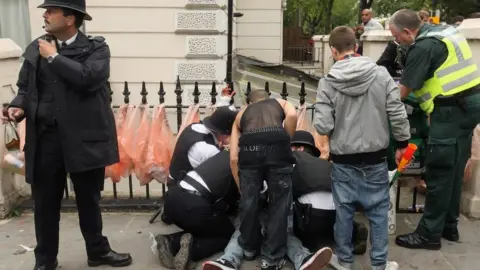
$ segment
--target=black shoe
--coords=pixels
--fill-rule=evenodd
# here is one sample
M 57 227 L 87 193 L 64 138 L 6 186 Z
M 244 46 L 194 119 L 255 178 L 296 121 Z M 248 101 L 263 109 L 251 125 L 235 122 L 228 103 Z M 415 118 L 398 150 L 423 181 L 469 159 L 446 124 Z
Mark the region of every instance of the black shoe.
M 156 248 L 158 253 L 157 255 L 161 265 L 166 268 L 173 269 L 174 267 L 174 255 L 171 242 L 169 237 L 164 235 L 158 235 L 154 237 L 157 244 Z
M 311 254 L 304 259 L 301 266 L 299 270 L 315 270 L 322 269 L 329 264 L 330 261 L 333 253 L 331 249 L 327 247 L 325 247 L 312 254 Z
M 35 265 L 34 269 L 32 270 L 55 270 L 58 266 L 58 262 L 56 259 L 55 262 L 53 264 L 49 264 Z
M 416 232 L 413 232 L 413 233 L 402 235 L 397 236 L 395 240 L 396 244 L 399 246 L 411 249 L 420 249 L 433 250 L 437 250 L 441 249 L 441 242 L 439 241 L 433 241 L 426 238 L 422 236 Z
M 368 236 L 368 229 L 364 224 L 360 223 L 356 223 L 356 226 L 354 226 L 353 240 L 353 244 L 354 248 L 353 253 L 355 255 L 362 255 L 366 253 Z
M 223 259 L 219 259 L 215 261 L 208 261 L 203 264 L 203 266 L 202 270 L 237 270 L 237 268 L 230 262 L 226 260 Z
M 457 228 L 456 227 L 452 228 L 449 228 L 445 227 L 442 234 L 442 238 L 443 238 L 449 241 L 454 242 L 458 242 L 459 240 L 459 233 Z
M 96 257 L 89 258 L 88 261 L 88 266 L 93 267 L 95 267 L 103 265 L 107 265 L 113 267 L 123 267 L 131 265 L 132 261 L 132 257 L 127 253 L 118 253 L 112 250 L 113 251 L 110 251 L 104 255 Z
M 182 235 L 180 242 L 180 249 L 174 258 L 174 269 L 179 270 L 187 270 L 190 259 L 190 253 L 192 241 L 193 236 L 189 233 L 187 233 Z

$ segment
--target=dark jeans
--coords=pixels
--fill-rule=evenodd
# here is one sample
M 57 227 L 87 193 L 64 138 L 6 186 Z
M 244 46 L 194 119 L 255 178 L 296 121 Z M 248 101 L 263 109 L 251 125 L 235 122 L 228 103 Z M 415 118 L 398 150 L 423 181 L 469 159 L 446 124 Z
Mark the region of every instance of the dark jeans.
M 293 171 L 293 165 L 283 167 L 271 167 L 240 169 L 239 175 L 240 179 L 241 196 L 240 203 L 240 229 L 241 235 L 239 239 L 239 244 L 243 247 L 246 252 L 251 253 L 256 251 L 260 245 L 262 240 L 260 219 L 259 217 L 261 209 L 261 197 L 260 193 L 263 188 L 263 181 L 266 180 L 268 187 L 268 196 L 269 200 L 267 210 L 268 217 L 266 228 L 266 236 L 261 248 L 262 259 L 271 264 L 277 264 L 286 254 L 288 221 L 292 200 L 292 184 L 291 175 Z
M 295 209 L 295 216 L 296 214 L 294 225 L 295 235 L 301 240 L 303 245 L 312 252 L 315 252 L 321 248 L 328 246 L 334 248 L 334 227 L 336 216 L 336 210 L 326 210 L 309 208 L 311 209 L 307 212 L 303 211 L 298 213 Z M 359 239 L 358 231 L 361 224 L 353 220 L 352 242 L 354 246 L 357 243 Z
M 66 183 L 66 174 L 58 130 L 54 128 L 48 128 L 42 132 L 41 136 L 37 141 L 34 178 L 32 185 L 32 191 L 35 204 L 34 213 L 36 240 L 35 256 L 37 264 L 49 264 L 55 261 L 58 253 L 59 241 L 59 232 L 60 210 Z M 102 234 L 102 218 L 99 204 L 105 173 L 104 167 L 79 173 L 70 174 L 76 196 L 76 202 L 78 210 L 81 231 L 86 244 L 87 256 L 93 259 L 97 256 L 103 255 L 110 250 L 109 242 Z
M 192 261 L 198 261 L 213 255 L 223 250 L 228 243 L 235 229 L 227 214 L 228 213 L 217 213 L 212 204 L 203 197 L 199 195 L 192 194 L 179 186 L 171 188 L 166 194 L 164 210 L 166 215 L 179 227 L 183 229 L 185 233 L 192 233 L 193 240 L 190 252 Z
M 470 156 L 471 146 L 471 139 L 474 127 L 480 122 L 480 94 L 475 94 L 465 98 L 465 107 L 455 106 L 445 106 L 435 105 L 435 109 L 430 116 L 430 125 L 426 159 L 426 167 L 427 171 L 426 178 L 427 192 L 424 213 L 416 231 L 420 234 L 433 240 L 440 240 L 444 228 L 453 229 L 457 227 L 459 215 L 464 169 L 467 161 Z

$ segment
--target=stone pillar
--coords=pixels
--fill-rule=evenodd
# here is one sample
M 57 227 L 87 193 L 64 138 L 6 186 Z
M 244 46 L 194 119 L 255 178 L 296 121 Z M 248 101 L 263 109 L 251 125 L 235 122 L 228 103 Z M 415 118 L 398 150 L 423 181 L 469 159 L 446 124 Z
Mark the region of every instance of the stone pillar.
M 322 41 L 324 50 L 323 51 L 323 75 L 326 76 L 330 70 L 333 65 L 333 60 L 329 44 L 329 35 L 325 35 L 324 37 L 323 35 Z
M 21 48 L 10 39 L 0 39 L 0 103 L 10 102 L 17 92 L 16 82 L 18 77 L 18 73 L 21 66 L 20 58 L 22 53 Z M 22 197 L 28 196 L 30 190 L 23 176 L 18 176 L 12 173 L 0 169 L 0 219 L 2 219 L 15 208 L 16 205 L 20 202 Z M 0 143 L 1 141 L 0 158 L 3 159 L 4 151 L 4 132 L 3 130 L 4 126 L 0 130 Z
M 470 217 L 476 218 L 480 218 L 480 161 L 475 161 L 473 175 L 472 179 L 464 184 L 463 191 L 461 199 L 461 212 L 466 215 Z M 473 54 L 473 59 L 480 68 L 480 19 L 468 19 L 464 20 L 458 30 L 462 32 L 468 41 Z
M 313 51 L 314 56 L 314 60 L 319 62 L 315 62 L 314 65 L 315 70 L 314 71 L 315 75 L 320 77 L 324 75 L 324 53 L 325 49 L 328 49 L 323 42 L 324 35 L 316 35 L 312 37 L 312 39 L 314 43 L 314 53 Z
M 389 41 L 394 40 L 389 30 L 372 30 L 364 33 L 360 38 L 363 43 L 363 56 L 368 56 L 374 61 L 378 60 L 385 49 Z

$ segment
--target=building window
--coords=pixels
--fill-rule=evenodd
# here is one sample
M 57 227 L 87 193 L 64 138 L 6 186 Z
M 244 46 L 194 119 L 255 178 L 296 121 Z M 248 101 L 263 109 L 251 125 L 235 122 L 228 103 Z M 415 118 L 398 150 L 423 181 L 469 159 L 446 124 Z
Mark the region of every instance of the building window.
M 23 49 L 25 49 L 31 41 L 30 18 L 29 13 L 28 0 L 0 0 L 0 38 L 10 38 Z

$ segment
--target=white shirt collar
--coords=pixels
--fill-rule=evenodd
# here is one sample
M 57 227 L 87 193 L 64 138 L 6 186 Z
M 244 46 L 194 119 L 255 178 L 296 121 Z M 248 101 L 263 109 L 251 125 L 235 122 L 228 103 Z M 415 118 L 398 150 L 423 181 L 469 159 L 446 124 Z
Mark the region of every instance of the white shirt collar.
M 78 35 L 78 31 L 75 35 L 66 41 L 64 42 L 68 45 L 67 46 L 74 42 L 76 39 Z M 59 46 L 61 46 L 63 42 L 63 41 L 57 39 L 57 42 Z

